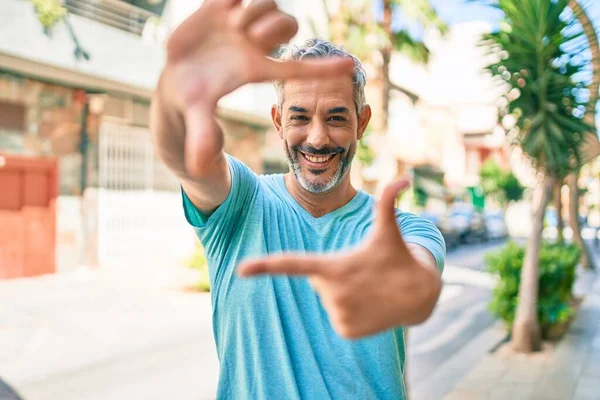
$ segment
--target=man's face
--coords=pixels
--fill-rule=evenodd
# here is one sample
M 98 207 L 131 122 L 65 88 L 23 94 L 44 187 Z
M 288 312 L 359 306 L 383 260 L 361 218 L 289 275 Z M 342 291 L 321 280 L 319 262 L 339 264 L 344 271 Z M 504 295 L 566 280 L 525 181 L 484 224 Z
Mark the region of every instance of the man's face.
M 272 110 L 272 116 L 279 134 L 283 141 L 290 168 L 295 177 L 304 189 L 313 193 L 326 193 L 336 188 L 346 176 L 356 151 L 357 141 L 361 138 L 370 117 L 368 106 L 358 117 L 353 97 L 353 85 L 350 77 L 343 76 L 326 80 L 304 81 L 288 81 L 283 86 L 283 103 L 280 110 L 274 106 Z

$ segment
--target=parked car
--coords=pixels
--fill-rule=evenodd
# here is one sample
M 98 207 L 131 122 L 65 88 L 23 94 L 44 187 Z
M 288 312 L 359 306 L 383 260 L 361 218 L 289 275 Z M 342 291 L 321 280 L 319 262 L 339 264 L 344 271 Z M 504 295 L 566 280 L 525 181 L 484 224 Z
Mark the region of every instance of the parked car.
M 458 232 L 459 239 L 461 243 L 465 243 L 484 242 L 488 240 L 488 234 L 485 219 L 482 213 L 474 209 L 472 205 L 465 203 L 459 203 L 452 206 L 447 217 L 451 226 Z
M 498 210 L 497 212 L 493 212 L 485 213 L 484 215 L 487 232 L 488 239 L 492 240 L 503 239 L 508 236 L 508 229 L 505 220 L 504 214 Z

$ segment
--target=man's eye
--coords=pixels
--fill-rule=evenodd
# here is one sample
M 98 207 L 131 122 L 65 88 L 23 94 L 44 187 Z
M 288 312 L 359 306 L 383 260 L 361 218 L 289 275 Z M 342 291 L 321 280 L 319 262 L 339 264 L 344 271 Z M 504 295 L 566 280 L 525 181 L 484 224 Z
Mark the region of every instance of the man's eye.
M 300 115 L 296 115 L 289 118 L 292 120 L 297 120 L 306 121 L 309 119 L 305 116 Z
M 329 119 L 337 122 L 343 122 L 347 120 L 344 117 L 340 116 L 333 116 Z

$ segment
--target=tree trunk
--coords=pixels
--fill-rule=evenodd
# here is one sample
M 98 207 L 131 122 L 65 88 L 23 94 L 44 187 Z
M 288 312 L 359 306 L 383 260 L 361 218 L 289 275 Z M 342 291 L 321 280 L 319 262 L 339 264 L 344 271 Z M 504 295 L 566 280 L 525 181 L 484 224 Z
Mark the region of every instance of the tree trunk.
M 392 52 L 391 42 L 384 47 L 377 50 L 377 54 L 370 60 L 375 72 L 374 76 L 369 77 L 369 83 L 366 88 L 369 104 L 371 105 L 372 115 L 370 125 L 373 134 L 372 143 L 375 152 L 379 153 L 385 142 L 383 138 L 387 133 L 388 129 L 390 86 L 389 71 Z M 390 40 L 392 35 L 391 24 L 392 17 L 391 0 L 384 0 L 383 19 L 380 24 L 380 28 L 384 31 Z
M 570 0 L 569 5 L 582 27 L 587 38 L 592 57 L 592 82 L 589 87 L 590 93 L 590 99 L 584 116 L 584 120 L 592 129 L 585 137 L 584 143 L 582 147 L 583 157 L 583 161 L 590 161 L 600 155 L 600 143 L 597 135 L 595 121 L 595 108 L 600 95 L 600 48 L 597 34 L 591 21 L 585 10 L 581 6 L 577 0 Z M 581 228 L 579 222 L 579 215 L 578 211 L 579 201 L 579 191 L 577 186 L 578 172 L 577 172 L 568 177 L 569 193 L 569 215 L 570 225 L 573 231 L 573 239 L 581 248 L 583 252 L 582 257 L 580 262 L 584 268 L 595 269 L 594 260 L 581 235 Z
M 592 82 L 589 87 L 590 93 L 590 99 L 584 117 L 584 119 L 592 128 L 589 134 L 585 135 L 584 145 L 582 146 L 583 158 L 584 162 L 588 162 L 600 155 L 600 144 L 595 127 L 595 108 L 600 95 L 600 50 L 598 37 L 591 21 L 585 10 L 581 6 L 577 0 L 569 0 L 569 6 L 580 23 L 587 38 L 592 57 Z
M 557 242 L 564 243 L 564 222 L 562 214 L 562 199 L 561 195 L 562 181 L 557 179 L 554 184 L 553 193 L 553 199 L 557 214 Z
M 330 8 L 330 1 L 326 0 L 322 0 L 322 6 L 325 12 L 328 23 L 329 39 L 331 42 L 337 45 L 344 45 L 348 34 L 348 25 L 344 18 L 347 13 L 346 6 L 343 1 L 336 5 L 336 8 L 333 12 Z
M 392 30 L 392 15 L 391 0 L 384 0 L 384 4 L 382 28 L 389 40 L 389 44 L 381 50 L 382 58 L 381 74 L 383 82 L 382 93 L 381 92 L 382 100 L 381 120 L 382 124 L 381 127 L 383 134 L 387 134 L 388 130 L 390 91 L 391 90 L 389 72 L 392 53 L 392 40 L 393 35 Z
M 539 259 L 542 236 L 544 214 L 553 188 L 553 178 L 545 176 L 536 188 L 532 204 L 532 232 L 527 246 L 525 258 L 521 273 L 518 302 L 515 320 L 512 329 L 512 346 L 516 351 L 526 353 L 539 350 L 541 346 L 541 332 L 538 319 L 537 308 L 539 277 Z
M 582 250 L 582 256 L 580 260 L 581 267 L 595 271 L 594 259 L 588 247 L 582 237 L 581 232 L 581 228 L 579 220 L 579 190 L 577 182 L 578 178 L 578 173 L 574 173 L 567 176 L 567 181 L 569 188 L 569 223 L 573 233 L 573 240 Z

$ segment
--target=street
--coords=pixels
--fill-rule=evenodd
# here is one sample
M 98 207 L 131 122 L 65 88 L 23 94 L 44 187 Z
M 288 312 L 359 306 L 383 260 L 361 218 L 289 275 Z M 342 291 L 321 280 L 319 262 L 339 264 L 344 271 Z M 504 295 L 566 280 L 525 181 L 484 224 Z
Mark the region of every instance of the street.
M 0 376 L 26 400 L 165 399 L 214 399 L 218 374 L 218 366 L 210 321 L 210 298 L 208 294 L 182 292 L 180 282 L 166 284 L 160 289 L 154 284 L 145 284 L 149 276 L 126 279 L 108 272 L 97 271 L 78 274 L 58 275 L 15 281 L 0 282 Z M 488 276 L 480 271 L 483 254 L 499 244 L 470 245 L 448 254 L 444 279 L 446 283 L 439 303 L 433 316 L 422 326 L 410 329 L 407 366 L 411 392 L 418 392 L 431 385 L 431 377 L 444 371 L 448 361 L 492 325 L 493 319 L 486 310 L 491 282 Z M 162 275 L 154 275 L 154 281 L 162 281 Z M 467 369 L 475 361 L 464 360 Z

